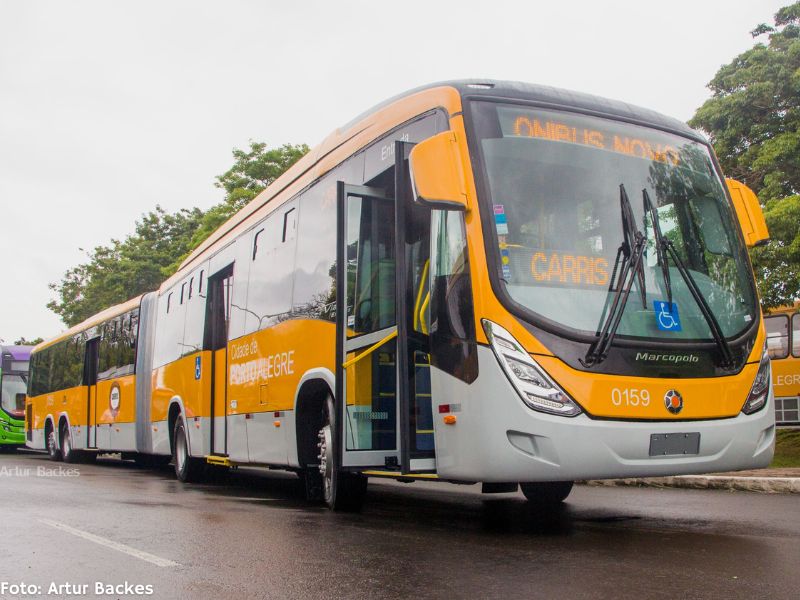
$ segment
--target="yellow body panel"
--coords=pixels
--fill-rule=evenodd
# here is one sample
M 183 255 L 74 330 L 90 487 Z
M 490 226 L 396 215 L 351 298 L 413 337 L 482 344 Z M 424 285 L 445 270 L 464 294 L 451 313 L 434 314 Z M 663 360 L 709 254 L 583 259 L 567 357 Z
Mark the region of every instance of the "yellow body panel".
M 758 363 L 747 364 L 738 375 L 713 378 L 662 378 L 619 376 L 588 373 L 573 370 L 555 357 L 536 357 L 536 359 L 561 386 L 593 416 L 601 417 L 631 419 L 670 420 L 700 419 L 730 417 L 739 414 L 754 381 L 758 368 Z M 677 390 L 683 398 L 684 403 L 682 411 L 675 416 L 666 409 L 664 401 L 665 395 L 669 390 Z
M 271 327 L 242 337 L 229 343 L 228 362 L 228 398 L 229 414 L 238 414 L 290 410 L 294 410 L 294 400 L 300 379 L 307 370 L 323 367 L 334 372 L 335 352 L 335 324 L 320 320 L 298 319 L 284 322 Z
M 67 413 L 71 426 L 87 426 L 87 386 L 77 386 L 34 397 L 29 397 L 26 402 L 32 406 L 33 429 L 42 429 L 45 425 L 45 421 L 48 415 L 52 416 L 57 423 L 60 415 Z
M 97 381 L 97 400 L 96 415 L 98 424 L 131 423 L 136 422 L 135 374 L 107 380 Z M 118 393 L 119 403 L 116 411 L 113 406 L 116 400 L 112 401 L 112 397 L 116 397 Z
M 791 397 L 800 396 L 800 358 L 793 357 L 791 355 L 785 359 L 773 359 L 771 362 L 774 391 L 776 397 Z
M 167 421 L 169 407 L 173 398 L 179 398 L 183 404 L 186 418 L 203 417 L 210 417 L 211 365 L 211 351 L 203 351 L 182 357 L 174 362 L 154 369 L 152 375 L 151 422 Z M 200 357 L 200 377 L 196 379 L 196 359 Z

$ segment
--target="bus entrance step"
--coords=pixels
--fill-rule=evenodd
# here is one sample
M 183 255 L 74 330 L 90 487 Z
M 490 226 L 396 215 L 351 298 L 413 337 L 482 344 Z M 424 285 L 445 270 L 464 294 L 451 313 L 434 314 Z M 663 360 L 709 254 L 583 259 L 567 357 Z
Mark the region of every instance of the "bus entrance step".
M 206 458 L 207 463 L 213 465 L 227 467 L 233 466 L 228 457 L 224 456 L 212 455 L 208 455 Z

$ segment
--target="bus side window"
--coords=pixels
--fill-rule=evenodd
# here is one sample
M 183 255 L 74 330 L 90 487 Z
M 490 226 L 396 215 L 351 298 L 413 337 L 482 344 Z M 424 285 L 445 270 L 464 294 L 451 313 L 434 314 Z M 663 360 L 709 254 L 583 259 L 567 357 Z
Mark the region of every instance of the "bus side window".
M 253 245 L 252 260 L 255 260 L 257 255 L 258 249 L 258 244 L 260 236 L 265 232 L 263 228 L 255 233 L 254 238 Z
M 787 315 L 775 315 L 764 318 L 767 335 L 767 348 L 770 359 L 784 359 L 788 357 L 789 351 L 789 319 Z
M 800 358 L 800 313 L 795 313 L 792 317 L 792 353 L 794 357 Z
M 285 212 L 283 222 L 282 242 L 284 243 L 295 238 L 296 232 L 296 222 L 297 212 L 295 207 L 293 207 Z

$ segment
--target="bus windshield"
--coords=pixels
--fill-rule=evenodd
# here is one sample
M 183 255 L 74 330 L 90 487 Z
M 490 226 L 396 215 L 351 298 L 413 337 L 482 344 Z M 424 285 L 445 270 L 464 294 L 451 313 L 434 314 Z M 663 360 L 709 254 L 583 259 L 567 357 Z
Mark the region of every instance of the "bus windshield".
M 27 377 L 17 374 L 3 374 L 2 379 L 0 405 L 5 412 L 16 418 L 22 419 L 24 417 L 25 405 L 25 398 L 27 386 Z
M 670 242 L 719 323 L 723 335 L 729 339 L 743 333 L 757 317 L 757 303 L 743 243 L 736 230 L 738 226 L 706 146 L 683 137 L 648 128 L 590 116 L 494 102 L 472 102 L 472 113 L 496 236 L 489 253 L 496 258 L 501 281 L 510 300 L 533 316 L 584 334 L 597 332 L 615 294 L 611 285 L 623 264 L 625 235 L 620 194 L 626 195 L 634 216 L 635 229 L 644 235 L 643 277 L 637 277 L 618 328 L 618 336 L 666 341 L 710 339 L 712 335 L 708 322 L 671 256 L 656 247 L 656 236 L 647 203 L 652 204 L 663 238 Z

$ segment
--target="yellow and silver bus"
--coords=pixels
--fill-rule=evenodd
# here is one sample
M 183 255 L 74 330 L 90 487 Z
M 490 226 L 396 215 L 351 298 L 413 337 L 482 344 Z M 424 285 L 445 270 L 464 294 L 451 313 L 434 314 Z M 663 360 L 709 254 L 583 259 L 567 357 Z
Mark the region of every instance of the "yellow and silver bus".
M 779 425 L 794 426 L 800 425 L 800 301 L 793 305 L 771 310 L 765 318 L 768 352 L 772 365 L 772 379 L 774 388 L 776 420 Z
M 125 451 L 147 460 L 172 460 L 180 480 L 201 478 L 209 466 L 258 465 L 297 471 L 310 497 L 323 499 L 333 508 L 353 508 L 363 501 L 368 476 L 482 483 L 485 492 L 521 491 L 535 502 L 560 502 L 578 479 L 681 474 L 763 467 L 772 459 L 775 422 L 766 337 L 747 249 L 768 237 L 757 199 L 745 186 L 724 178 L 708 142 L 681 122 L 623 103 L 537 85 L 489 81 L 458 81 L 424 87 L 390 99 L 338 129 L 199 246 L 159 290 L 138 298 L 34 350 L 33 375 L 49 383 L 31 386 L 29 445 L 65 454 L 63 427 L 72 432 L 69 452 Z M 103 361 L 103 341 L 121 333 L 134 342 L 135 360 Z M 61 347 L 84 359 L 82 379 L 50 375 Z M 127 362 L 123 370 L 100 376 L 111 362 Z

